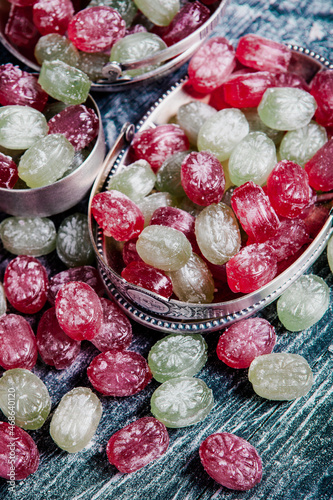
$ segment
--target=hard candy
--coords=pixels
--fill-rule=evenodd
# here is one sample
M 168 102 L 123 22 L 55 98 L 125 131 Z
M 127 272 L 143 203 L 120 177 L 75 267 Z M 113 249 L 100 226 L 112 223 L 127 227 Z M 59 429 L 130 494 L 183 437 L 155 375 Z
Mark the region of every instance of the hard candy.
M 9 480 L 12 478 L 12 474 L 11 465 L 14 465 L 15 475 L 15 480 L 22 480 L 37 471 L 39 464 L 39 452 L 35 443 L 31 436 L 24 430 L 17 426 L 13 426 L 6 422 L 0 422 L 0 477 Z M 14 444 L 15 448 L 15 455 L 14 464 L 11 463 L 11 450 Z
M 171 278 L 167 276 L 164 272 L 149 265 L 142 261 L 132 261 L 122 270 L 121 275 L 125 280 L 129 282 L 158 294 L 169 299 L 172 294 L 173 290 Z
M 129 165 L 124 169 L 118 172 L 110 178 L 107 188 L 109 190 L 116 190 L 121 192 L 130 198 L 132 201 L 137 202 L 141 199 L 150 194 L 155 184 L 156 176 L 148 162 L 144 160 L 139 160 Z
M 56 248 L 56 237 L 57 235 L 55 226 L 52 220 L 48 218 L 34 217 L 9 217 L 0 222 L 0 238 L 4 247 L 13 254 L 18 255 L 28 255 L 37 257 L 51 253 Z
M 64 218 L 59 226 L 56 239 L 56 252 L 61 261 L 66 264 L 67 267 L 76 267 L 93 264 L 95 259 L 94 252 L 89 235 L 87 215 L 77 212 Z
M 32 146 L 40 139 L 46 136 L 48 132 L 48 126 L 44 115 L 39 111 L 29 106 L 15 105 L 8 105 L 0 108 L 0 145 L 11 150 L 26 150 Z
M 2 349 L 0 353 L 0 365 L 6 370 L 17 368 L 23 368 L 30 370 L 35 366 L 37 359 L 37 347 L 35 335 L 29 323 L 21 316 L 14 314 L 8 314 L 0 317 L 0 340 L 2 345 Z

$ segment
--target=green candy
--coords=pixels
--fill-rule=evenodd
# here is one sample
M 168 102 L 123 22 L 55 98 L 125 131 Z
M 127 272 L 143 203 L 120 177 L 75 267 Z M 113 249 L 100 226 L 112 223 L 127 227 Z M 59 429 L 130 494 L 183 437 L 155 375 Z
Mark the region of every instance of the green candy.
M 173 378 L 185 376 L 190 377 L 195 375 L 200 371 L 207 361 L 207 345 L 201 334 L 170 334 L 165 337 L 154 344 L 149 353 L 148 358 L 148 363 L 154 377 L 157 381 L 162 383 Z
M 201 127 L 205 121 L 216 113 L 216 109 L 209 105 L 203 102 L 199 101 L 192 101 L 182 105 L 178 108 L 177 115 L 177 122 L 180 126 L 185 132 L 191 143 L 191 144 L 196 145 L 199 131 Z
M 11 150 L 26 150 L 38 140 L 48 134 L 48 126 L 44 115 L 39 111 L 29 106 L 13 105 L 0 107 L 0 145 Z
M 155 210 L 160 207 L 175 206 L 175 201 L 171 194 L 167 192 L 157 192 L 149 195 L 137 202 L 137 204 L 144 216 L 144 221 L 145 227 L 149 225 L 150 221 Z
M 99 6 L 106 6 L 114 9 L 118 11 L 122 18 L 126 22 L 126 26 L 129 27 L 132 23 L 138 11 L 133 0 L 91 0 L 88 7 Z
M 66 37 L 56 33 L 51 33 L 41 37 L 36 44 L 34 51 L 35 58 L 40 65 L 45 61 L 51 61 L 58 60 L 75 67 L 79 61 L 79 52 L 69 39 Z
M 6 313 L 7 307 L 6 297 L 3 285 L 0 282 L 0 317 Z
M 109 62 L 109 55 L 102 53 L 91 53 L 79 52 L 79 60 L 77 66 L 80 70 L 87 74 L 91 81 L 97 81 L 103 78 L 103 68 L 105 64 Z
M 276 145 L 280 144 L 283 137 L 284 133 L 283 131 L 273 129 L 265 125 L 263 121 L 260 118 L 258 113 L 257 108 L 244 108 L 242 110 L 249 124 L 250 132 L 262 132 L 266 134 L 274 143 Z
M 178 152 L 170 156 L 163 162 L 156 175 L 156 182 L 155 187 L 161 192 L 167 192 L 176 197 L 185 197 L 185 192 L 181 183 L 181 165 L 184 159 L 191 151 L 186 151 L 184 152 Z
M 327 134 L 326 129 L 315 122 L 311 121 L 309 124 L 301 128 L 287 132 L 283 138 L 280 145 L 279 152 L 281 159 L 293 161 L 302 166 L 304 166 L 307 161 L 311 159 L 314 155 L 327 141 Z
M 155 185 L 156 177 L 148 162 L 145 160 L 138 160 L 125 168 L 111 177 L 107 187 L 108 190 L 117 190 L 127 195 L 130 199 L 136 203 L 150 193 Z
M 154 392 L 151 398 L 151 411 L 153 415 L 167 427 L 174 428 L 178 428 L 185 427 L 196 424 L 205 418 L 211 410 L 214 404 L 213 394 L 206 384 L 203 380 L 191 377 L 178 377 L 166 381 L 159 387 Z
M 133 0 L 138 9 L 153 23 L 159 26 L 168 26 L 171 22 L 175 15 L 179 12 L 180 8 L 180 4 L 179 0 Z
M 56 242 L 56 249 L 58 257 L 65 263 L 67 267 L 75 267 L 89 265 L 94 262 L 94 252 L 89 235 L 87 215 L 79 213 L 74 213 L 63 220 L 59 227 Z
M 51 253 L 56 248 L 56 229 L 52 220 L 47 218 L 33 217 L 10 217 L 3 220 L 0 224 L 0 235 L 4 248 L 15 255 L 28 255 L 37 257 Z

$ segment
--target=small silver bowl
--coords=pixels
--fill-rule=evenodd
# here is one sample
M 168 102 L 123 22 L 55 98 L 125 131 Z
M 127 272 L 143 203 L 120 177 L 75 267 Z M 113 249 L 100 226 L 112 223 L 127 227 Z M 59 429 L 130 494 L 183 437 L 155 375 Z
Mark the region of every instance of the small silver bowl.
M 116 62 L 111 62 L 106 65 L 103 72 L 103 79 L 97 82 L 92 82 L 91 91 L 106 91 L 110 92 L 123 90 L 128 87 L 152 81 L 166 75 L 182 66 L 194 53 L 213 31 L 222 18 L 226 8 L 231 0 L 221 0 L 215 3 L 214 10 L 208 20 L 194 32 L 182 40 L 153 56 L 132 63 L 120 64 Z M 5 34 L 5 26 L 8 19 L 10 4 L 7 0 L 0 0 L 0 41 L 7 49 L 11 53 L 19 60 L 35 71 L 39 72 L 40 67 L 34 57 L 33 50 L 23 51 L 11 44 Z M 130 77 L 123 74 L 127 70 L 141 68 L 156 64 L 160 64 L 157 68 L 134 77 Z
M 176 113 L 179 106 L 194 99 L 184 89 L 185 81 L 177 84 L 160 99 L 148 112 L 136 127 L 128 123 L 124 125 L 122 132 L 108 155 L 91 191 L 88 213 L 90 236 L 96 254 L 101 275 L 108 294 L 113 297 L 130 318 L 150 328 L 165 332 L 205 332 L 218 330 L 238 320 L 251 316 L 275 300 L 298 278 L 312 265 L 325 248 L 332 233 L 333 215 L 332 211 L 320 232 L 314 240 L 297 260 L 268 284 L 253 293 L 246 294 L 236 299 L 218 303 L 204 304 L 194 304 L 172 299 L 166 299 L 152 292 L 127 282 L 121 277 L 119 266 L 120 256 L 119 243 L 113 239 L 105 236 L 91 214 L 91 201 L 95 194 L 105 189 L 110 177 L 130 163 L 129 154 L 129 144 L 135 132 L 168 122 Z M 333 68 L 332 64 L 324 58 L 306 49 L 296 46 L 289 46 L 293 51 L 291 66 L 297 71 L 301 70 L 308 82 L 319 71 L 324 68 Z

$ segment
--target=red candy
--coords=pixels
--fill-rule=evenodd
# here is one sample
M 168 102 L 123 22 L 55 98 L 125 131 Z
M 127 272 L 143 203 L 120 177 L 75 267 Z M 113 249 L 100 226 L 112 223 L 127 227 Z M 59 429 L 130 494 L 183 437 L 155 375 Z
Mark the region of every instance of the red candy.
M 310 90 L 309 86 L 303 77 L 294 73 L 289 72 L 285 72 L 281 71 L 283 72 L 278 72 L 273 74 L 274 80 L 274 87 L 290 87 L 299 88 L 309 92 Z
M 43 110 L 48 99 L 48 94 L 42 89 L 37 80 L 37 77 L 21 70 L 18 66 L 14 66 L 10 63 L 0 66 L 0 104 L 4 105 L 25 105 L 30 106 L 40 111 Z
M 23 51 L 27 51 L 28 55 L 30 55 L 40 36 L 39 32 L 33 23 L 32 7 L 26 6 L 11 5 L 8 19 L 5 28 L 5 34 L 10 42 L 18 47 Z
M 114 43 L 120 38 L 125 37 L 126 26 L 125 22 L 120 15 L 118 11 L 110 7 L 104 6 L 97 6 L 93 7 L 89 7 L 78 12 L 69 23 L 68 28 L 68 37 L 79 50 L 90 53 L 97 52 L 102 52 L 111 48 Z
M 41 34 L 42 35 L 53 33 L 57 33 L 63 35 L 67 32 L 68 25 L 74 14 L 74 8 L 72 2 L 69 0 L 38 0 L 33 6 L 33 20 L 35 25 Z
M 323 70 L 316 74 L 311 82 L 311 89 L 310 91 L 317 103 L 317 108 L 315 112 L 315 117 L 317 122 L 321 125 L 327 127 L 333 127 L 333 74 L 332 70 Z
M 135 203 L 123 193 L 114 190 L 99 193 L 94 196 L 92 201 L 91 208 L 92 213 L 96 221 L 103 229 L 105 236 L 111 236 L 118 241 L 126 241 L 136 237 L 140 234 L 144 226 L 144 217 L 142 213 Z
M 122 270 L 121 275 L 125 280 L 136 285 L 158 294 L 168 299 L 172 294 L 173 290 L 171 278 L 170 278 L 162 271 L 142 262 L 134 261 L 130 263 Z
M 4 276 L 4 287 L 6 296 L 11 305 L 17 310 L 25 314 L 34 314 L 42 309 L 47 299 L 48 278 L 46 270 L 42 264 L 34 257 L 21 255 L 13 259 L 7 267 Z
M 30 370 L 35 366 L 37 359 L 37 348 L 36 339 L 30 324 L 21 316 L 14 314 L 9 314 L 1 317 L 0 320 L 0 345 L 2 346 L 0 352 L 0 365 L 6 370 L 17 368 L 22 368 Z
M 6 422 L 0 422 L 0 477 L 10 480 L 20 480 L 24 479 L 38 470 L 39 461 L 39 453 L 36 444 L 29 434 L 24 430 L 15 425 L 12 425 Z
M 291 56 L 291 51 L 283 44 L 269 40 L 258 35 L 253 34 L 249 34 L 240 38 L 238 44 L 236 51 L 236 57 L 243 65 L 253 68 L 259 71 L 287 71 Z
M 304 168 L 308 175 L 309 181 L 310 186 L 314 189 L 320 191 L 331 191 L 333 188 L 333 139 L 331 139 L 323 145 L 305 165 Z
M 176 15 L 165 31 L 162 36 L 163 41 L 169 46 L 181 41 L 192 33 L 208 20 L 210 16 L 210 12 L 208 8 L 204 6 L 200 1 L 196 1 L 194 2 L 185 4 Z
M 121 473 L 131 473 L 143 467 L 149 463 L 161 457 L 167 450 L 169 443 L 169 437 L 167 429 L 165 425 L 154 417 L 142 417 L 113 434 L 107 444 L 106 451 L 109 462 L 115 466 Z
M 69 282 L 60 289 L 57 295 L 55 305 L 56 315 L 60 326 L 68 336 L 75 340 L 89 340 L 93 339 L 100 329 L 102 325 L 103 317 L 103 312 L 99 297 L 93 289 L 85 283 L 81 282 Z
M 276 340 L 275 329 L 268 321 L 263 318 L 255 317 L 239 321 L 233 324 L 223 332 L 219 339 L 216 351 L 218 358 L 230 367 L 238 369 L 248 368 L 255 357 L 265 354 L 271 353 L 274 347 Z
M 213 203 L 219 203 L 223 196 L 225 185 L 225 178 L 223 169 L 220 162 L 213 154 L 208 151 L 192 152 L 185 158 L 181 166 L 181 182 L 185 192 L 190 200 L 199 205 L 203 206 L 207 206 Z
M 226 102 L 232 106 L 237 108 L 256 107 L 258 106 L 267 88 L 273 86 L 274 78 L 272 74 L 266 71 L 258 71 L 258 72 L 239 74 L 230 77 L 222 86 Z
M 172 124 L 167 124 L 165 125 L 160 125 L 154 128 L 148 129 L 137 133 L 134 137 L 131 144 L 131 150 L 136 160 L 143 159 L 147 161 L 155 173 L 156 173 L 166 159 L 170 156 L 177 152 L 189 150 L 189 140 L 184 132 L 179 126 Z
M 179 231 L 183 232 L 194 248 L 198 251 L 196 242 L 195 231 L 195 217 L 188 212 L 184 210 L 175 207 L 171 207 L 160 207 L 154 211 L 149 225 L 162 225 L 166 226 L 171 227 Z
M 123 350 L 110 350 L 97 355 L 90 364 L 87 370 L 88 378 L 95 389 L 99 392 L 105 395 L 122 397 L 132 395 L 137 393 L 144 389 L 151 379 L 152 375 L 147 362 L 143 356 L 135 352 Z
M 10 189 L 14 187 L 19 177 L 18 172 L 17 165 L 10 156 L 7 156 L 0 152 L 0 187 Z
M 80 352 L 81 343 L 71 338 L 63 331 L 58 322 L 54 306 L 45 312 L 38 323 L 36 340 L 39 353 L 44 362 L 49 365 L 54 367 L 58 370 L 64 369 L 71 365 Z
M 212 434 L 205 439 L 200 445 L 199 452 L 201 462 L 207 473 L 216 481 L 229 489 L 242 491 L 249 490 L 261 481 L 262 475 L 262 464 L 260 456 L 254 447 L 247 441 L 231 433 L 224 432 Z
M 136 243 L 138 238 L 127 240 L 124 244 L 122 252 L 122 256 L 125 266 L 129 264 L 130 262 L 134 261 L 138 261 L 143 262 L 136 249 Z
M 94 289 L 95 292 L 100 296 L 102 296 L 105 290 L 104 285 L 96 268 L 86 265 L 67 269 L 58 273 L 50 278 L 49 282 L 49 286 L 47 296 L 49 301 L 51 305 L 55 305 L 56 296 L 61 287 L 65 284 L 72 281 L 79 281 L 84 282 Z

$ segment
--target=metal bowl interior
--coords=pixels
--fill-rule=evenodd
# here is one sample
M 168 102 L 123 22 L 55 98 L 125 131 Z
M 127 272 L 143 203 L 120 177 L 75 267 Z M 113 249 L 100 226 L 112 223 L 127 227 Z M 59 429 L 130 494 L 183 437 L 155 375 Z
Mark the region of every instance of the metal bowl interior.
M 103 74 L 104 78 L 98 81 L 92 83 L 91 90 L 96 91 L 103 91 L 114 92 L 122 90 L 129 87 L 135 86 L 155 80 L 176 70 L 186 62 L 213 31 L 222 18 L 225 10 L 230 0 L 219 0 L 211 8 L 212 13 L 209 19 L 199 28 L 194 32 L 182 40 L 160 52 L 154 56 L 130 63 L 122 64 L 112 62 L 106 66 Z M 10 8 L 10 3 L 6 0 L 0 0 L 0 41 L 6 48 L 11 53 L 19 60 L 33 70 L 39 72 L 40 67 L 35 58 L 33 52 L 33 47 L 30 47 L 26 50 L 22 50 L 11 43 L 6 36 L 5 31 L 6 23 L 8 19 Z M 160 65 L 156 68 L 134 77 L 130 77 L 123 74 L 126 70 L 158 64 Z M 82 1 L 81 3 L 85 8 L 88 2 Z
M 218 330 L 238 320 L 251 316 L 275 300 L 298 278 L 311 266 L 323 251 L 332 233 L 333 215 L 332 211 L 318 235 L 297 260 L 269 283 L 257 291 L 223 302 L 208 304 L 194 304 L 172 299 L 167 299 L 125 281 L 121 276 L 121 244 L 112 238 L 105 237 L 91 215 L 91 202 L 94 195 L 105 189 L 110 177 L 130 163 L 129 154 L 129 145 L 135 131 L 139 131 L 168 122 L 174 117 L 180 105 L 193 100 L 192 96 L 186 92 L 186 80 L 180 82 L 171 89 L 149 110 L 136 127 L 125 123 L 122 132 L 106 159 L 104 166 L 91 191 L 88 213 L 91 240 L 95 250 L 100 271 L 107 291 L 130 317 L 150 328 L 166 332 L 204 332 Z M 309 82 L 317 72 L 326 67 L 333 68 L 332 64 L 320 56 L 300 47 L 290 46 L 293 52 L 291 67 L 302 74 Z

